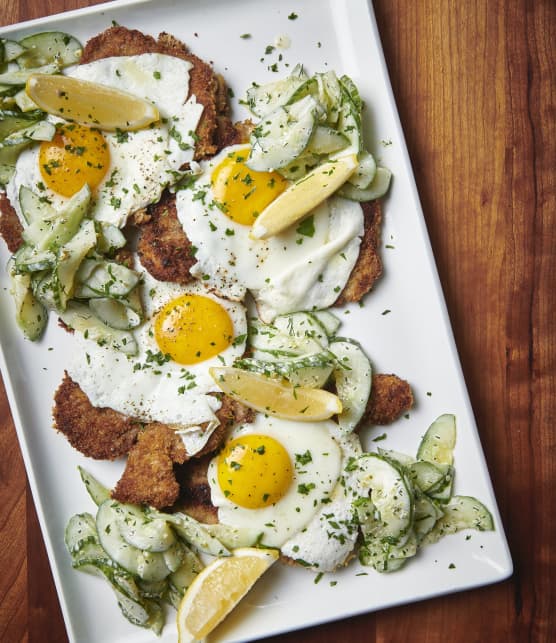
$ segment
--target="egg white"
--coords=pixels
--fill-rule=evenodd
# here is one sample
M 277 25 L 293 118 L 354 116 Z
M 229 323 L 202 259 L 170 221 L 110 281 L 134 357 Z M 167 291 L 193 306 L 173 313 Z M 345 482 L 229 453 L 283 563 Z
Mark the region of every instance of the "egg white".
M 216 206 L 211 187 L 211 176 L 214 169 L 227 155 L 246 146 L 229 146 L 209 161 L 201 164 L 202 173 L 192 188 L 176 193 L 176 204 L 178 217 L 187 236 L 196 248 L 197 263 L 191 269 L 192 275 L 205 280 L 205 284 L 221 294 L 240 301 L 248 289 L 254 297 L 260 318 L 269 323 L 276 315 L 301 310 L 329 307 L 334 302 L 345 285 L 358 257 L 361 238 L 364 231 L 361 205 L 335 195 L 313 210 L 314 232 L 311 237 L 299 233 L 296 225 L 269 240 L 254 240 L 249 237 L 250 226 L 242 225 L 230 219 Z
M 306 527 L 287 541 L 281 548 L 282 554 L 293 559 L 302 559 L 314 572 L 331 572 L 347 562 L 356 544 L 359 531 L 357 524 L 354 520 L 352 504 L 358 497 L 366 497 L 369 493 L 362 490 L 356 478 L 356 473 L 350 472 L 348 464 L 351 458 L 356 458 L 361 455 L 362 449 L 359 437 L 355 433 L 346 434 L 335 424 L 329 428 L 334 440 L 339 444 L 342 454 L 342 480 L 335 487 L 330 496 L 330 502 L 320 507 Z
M 210 366 L 230 364 L 245 351 L 246 316 L 244 307 L 240 303 L 223 300 L 208 292 L 196 283 L 187 286 L 157 281 L 145 272 L 141 288 L 146 320 L 134 333 L 138 346 L 138 354 L 130 357 L 105 345 L 101 346 L 75 332 L 73 340 L 76 344 L 71 353 L 67 371 L 71 378 L 78 383 L 95 407 L 108 407 L 126 415 L 145 422 L 157 421 L 173 425 L 181 433 L 189 453 L 193 454 L 202 447 L 218 423 L 215 413 L 222 405 L 217 398 L 209 393 L 220 391 L 207 371 Z M 240 341 L 234 342 L 218 355 L 197 364 L 185 366 L 171 360 L 167 361 L 152 359 L 152 355 L 162 355 L 153 335 L 152 322 L 154 314 L 168 302 L 186 293 L 204 295 L 216 301 L 228 312 L 233 325 L 233 335 Z M 203 430 L 199 425 L 208 423 L 209 427 Z
M 180 167 L 194 158 L 194 133 L 204 108 L 193 96 L 188 99 L 190 62 L 163 54 L 142 54 L 135 56 L 110 57 L 75 67 L 66 72 L 69 76 L 98 83 L 125 91 L 150 101 L 159 109 L 161 120 L 153 126 L 131 132 L 117 133 L 103 132 L 111 157 L 110 167 L 94 194 L 94 202 L 91 212 L 93 218 L 122 227 L 130 214 L 158 200 L 165 186 L 174 183 Z M 16 165 L 16 170 L 6 189 L 11 203 L 21 217 L 18 197 L 20 186 L 24 185 L 50 200 L 54 207 L 61 208 L 68 199 L 45 186 L 39 168 L 39 144 L 21 152 Z M 64 123 L 62 119 L 49 116 L 48 120 L 55 123 Z
M 231 433 L 230 440 L 246 434 L 268 435 L 278 441 L 289 454 L 293 471 L 293 480 L 286 494 L 274 504 L 263 508 L 249 509 L 235 504 L 226 497 L 219 485 L 217 472 L 218 456 L 212 459 L 209 465 L 208 474 L 212 502 L 218 509 L 218 519 L 220 523 L 239 528 L 248 527 L 262 534 L 261 542 L 271 547 L 281 547 L 309 524 L 322 505 L 326 507 L 340 477 L 342 458 L 341 448 L 332 436 L 334 422 L 296 423 L 258 414 L 253 423 L 240 426 Z M 312 461 L 300 464 L 295 457 L 309 451 Z M 298 485 L 306 485 L 305 490 L 310 489 L 308 493 L 301 493 Z

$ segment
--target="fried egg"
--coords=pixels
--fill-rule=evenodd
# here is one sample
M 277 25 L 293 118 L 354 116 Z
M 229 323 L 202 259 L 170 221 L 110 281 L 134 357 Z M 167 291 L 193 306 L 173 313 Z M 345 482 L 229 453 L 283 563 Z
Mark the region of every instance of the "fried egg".
M 250 148 L 243 145 L 227 147 L 208 162 L 201 164 L 202 172 L 192 188 L 178 191 L 176 195 L 177 214 L 183 228 L 195 248 L 197 262 L 191 269 L 192 274 L 218 293 L 239 301 L 249 289 L 255 300 L 262 321 L 269 322 L 277 315 L 295 311 L 329 307 L 334 302 L 345 285 L 358 257 L 361 238 L 364 232 L 362 210 L 360 204 L 335 196 L 325 201 L 300 222 L 282 233 L 266 240 L 252 239 L 249 234 L 251 226 L 257 215 L 287 187 L 288 183 L 278 172 L 254 172 L 245 165 Z
M 49 116 L 48 120 L 56 124 L 58 130 L 52 141 L 46 141 L 24 151 L 19 155 L 15 173 L 7 187 L 8 198 L 21 216 L 18 197 L 20 188 L 23 184 L 49 201 L 58 209 L 87 182 L 93 191 L 94 199 L 91 214 L 93 218 L 122 227 L 130 214 L 158 200 L 165 186 L 175 182 L 182 166 L 193 159 L 196 128 L 204 108 L 193 96 L 188 99 L 190 62 L 163 54 L 142 54 L 135 56 L 111 57 L 74 67 L 67 75 L 123 90 L 154 103 L 160 112 L 161 120 L 152 126 L 136 131 L 104 132 Z
M 339 511 L 339 520 L 351 521 L 351 499 L 342 485 L 342 473 L 349 457 L 357 455 L 361 450 L 357 436 L 344 437 L 334 422 L 297 423 L 258 415 L 254 423 L 235 428 L 221 451 L 209 464 L 208 475 L 212 502 L 218 509 L 218 519 L 220 523 L 238 528 L 248 528 L 259 532 L 261 542 L 268 546 L 280 548 L 282 553 L 317 570 L 331 570 L 345 561 L 355 544 L 357 528 L 330 525 L 335 521 L 330 516 Z
M 144 273 L 141 289 L 146 321 L 133 332 L 138 346 L 137 355 L 130 356 L 75 333 L 74 340 L 77 344 L 71 355 L 67 371 L 71 378 L 79 384 L 95 407 L 108 407 L 126 415 L 147 422 L 157 421 L 175 426 L 182 437 L 190 456 L 200 450 L 218 423 L 215 413 L 222 403 L 211 393 L 220 391 L 208 373 L 209 366 L 228 364 L 243 354 L 245 348 L 246 316 L 244 307 L 239 303 L 226 301 L 208 292 L 199 284 L 194 283 L 190 286 L 161 282 Z

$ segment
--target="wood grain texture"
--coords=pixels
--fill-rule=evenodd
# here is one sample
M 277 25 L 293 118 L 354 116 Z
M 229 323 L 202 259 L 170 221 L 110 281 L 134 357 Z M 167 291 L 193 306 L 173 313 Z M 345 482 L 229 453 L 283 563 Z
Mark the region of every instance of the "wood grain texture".
M 465 375 L 515 565 L 515 575 L 504 583 L 326 625 L 303 632 L 303 640 L 327 643 L 351 639 L 372 643 L 425 642 L 480 643 L 490 641 L 549 643 L 556 640 L 555 592 L 556 564 L 556 524 L 553 495 L 556 484 L 555 296 L 556 200 L 556 4 L 551 0 L 374 0 L 381 38 Z M 5 396 L 0 390 L 0 523 L 1 532 L 0 565 L 0 641 L 65 641 L 65 635 Z M 1 25 L 92 4 L 86 0 L 40 2 L 0 0 Z M 301 633 L 292 633 L 270 641 L 299 641 Z

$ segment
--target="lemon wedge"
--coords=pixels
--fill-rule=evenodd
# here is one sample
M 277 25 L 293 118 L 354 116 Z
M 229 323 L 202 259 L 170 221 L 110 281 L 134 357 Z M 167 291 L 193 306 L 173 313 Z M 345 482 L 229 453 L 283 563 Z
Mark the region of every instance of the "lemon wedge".
M 128 93 L 96 83 L 61 75 L 32 74 L 26 82 L 26 93 L 42 110 L 65 119 L 108 131 L 141 129 L 160 119 L 159 111 L 152 103 Z
M 232 367 L 210 367 L 209 372 L 222 391 L 231 397 L 256 410 L 283 419 L 297 421 L 318 421 L 327 419 L 342 412 L 342 403 L 337 396 L 325 390 L 300 386 L 295 387 L 290 384 L 255 373 Z
M 332 161 L 328 161 L 318 166 L 301 179 L 294 183 L 283 192 L 262 211 L 251 228 L 250 235 L 252 239 L 266 239 L 281 232 L 296 222 L 340 188 L 354 171 L 358 165 L 357 154 L 349 154 Z
M 216 559 L 198 574 L 186 592 L 180 604 L 177 615 L 178 642 L 183 643 L 203 640 L 225 617 L 245 595 L 260 577 L 278 559 L 278 551 L 270 549 L 242 548 L 235 550 L 230 557 Z

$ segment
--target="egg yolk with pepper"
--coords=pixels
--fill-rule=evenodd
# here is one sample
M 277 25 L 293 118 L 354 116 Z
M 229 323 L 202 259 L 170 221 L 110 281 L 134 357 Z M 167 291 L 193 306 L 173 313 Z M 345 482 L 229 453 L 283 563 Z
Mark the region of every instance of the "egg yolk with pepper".
M 154 317 L 153 328 L 155 340 L 162 353 L 170 355 L 171 359 L 179 364 L 190 365 L 200 363 L 224 351 L 233 342 L 233 323 L 227 311 L 216 301 L 203 295 L 185 294 L 168 302 Z
M 292 482 L 293 476 L 292 464 L 288 452 L 277 440 L 267 435 L 248 434 L 230 441 L 219 455 L 217 464 L 218 482 L 223 493 L 232 502 L 247 509 L 259 509 L 276 503 L 286 494 Z
M 259 172 L 249 169 L 245 163 L 249 155 L 249 147 L 229 153 L 217 166 L 212 172 L 211 183 L 214 198 L 223 212 L 232 220 L 243 225 L 252 225 L 259 214 L 287 188 L 289 182 L 277 172 Z
M 66 197 L 70 197 L 77 193 L 86 183 L 93 190 L 100 184 L 107 172 L 110 165 L 110 154 L 108 146 L 102 134 L 99 130 L 73 123 L 69 123 L 57 128 L 57 132 L 52 140 L 42 142 L 39 151 L 39 165 L 42 178 L 45 184 L 56 193 Z

